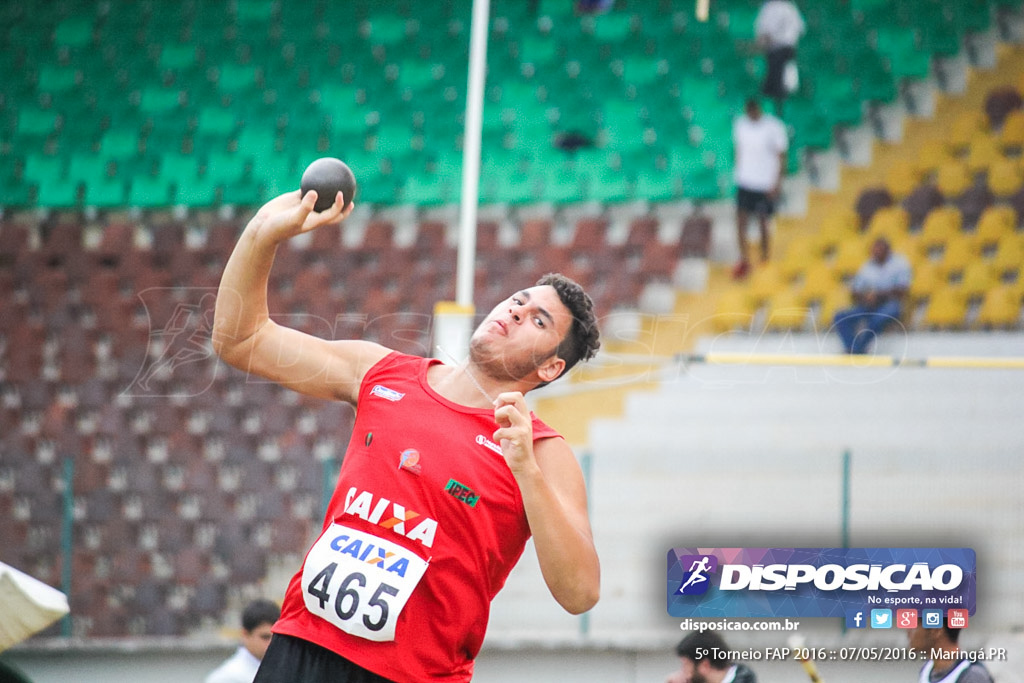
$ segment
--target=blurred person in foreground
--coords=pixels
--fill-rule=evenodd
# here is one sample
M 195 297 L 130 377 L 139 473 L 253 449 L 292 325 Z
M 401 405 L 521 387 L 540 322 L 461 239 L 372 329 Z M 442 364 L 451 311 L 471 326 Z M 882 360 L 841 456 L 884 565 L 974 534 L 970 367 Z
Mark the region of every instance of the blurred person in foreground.
M 276 603 L 268 600 L 255 600 L 245 607 L 241 616 L 242 632 L 239 645 L 235 653 L 214 670 L 205 678 L 204 683 L 252 683 L 272 638 L 272 627 L 280 616 L 280 609 Z
M 920 623 L 916 627 L 908 631 L 908 645 L 928 660 L 921 669 L 919 683 L 993 683 L 993 679 L 981 661 L 970 661 L 965 652 L 961 651 L 958 643 L 961 630 L 944 624 L 939 628 L 926 628 Z
M 756 674 L 744 664 L 733 663 L 729 656 L 729 647 L 721 636 L 711 631 L 699 632 L 695 631 L 684 637 L 676 647 L 676 653 L 680 660 L 680 668 L 668 676 L 665 683 L 757 683 Z

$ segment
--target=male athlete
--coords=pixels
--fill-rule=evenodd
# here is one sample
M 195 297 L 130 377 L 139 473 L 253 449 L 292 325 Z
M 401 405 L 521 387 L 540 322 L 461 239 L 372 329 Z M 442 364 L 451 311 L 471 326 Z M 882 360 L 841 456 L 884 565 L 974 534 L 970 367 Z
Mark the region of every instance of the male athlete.
M 471 336 L 469 358 L 457 367 L 399 353 L 363 340 L 324 340 L 279 325 L 269 318 L 266 286 L 277 246 L 295 235 L 341 222 L 348 214 L 340 192 L 330 210 L 312 212 L 317 193 L 295 191 L 270 200 L 250 221 L 227 263 L 218 292 L 213 337 L 215 351 L 229 364 L 306 394 L 357 405 L 356 423 L 321 534 L 287 589 L 275 634 L 256 679 L 256 683 L 422 681 L 469 681 L 486 628 L 490 605 L 532 535 L 543 578 L 556 601 L 571 614 L 591 609 L 599 596 L 599 563 L 592 540 L 582 475 L 573 453 L 557 433 L 531 414 L 524 393 L 557 378 L 579 361 L 590 359 L 600 346 L 591 301 L 577 284 L 561 276 L 545 276 L 538 285 L 518 291 L 493 309 Z

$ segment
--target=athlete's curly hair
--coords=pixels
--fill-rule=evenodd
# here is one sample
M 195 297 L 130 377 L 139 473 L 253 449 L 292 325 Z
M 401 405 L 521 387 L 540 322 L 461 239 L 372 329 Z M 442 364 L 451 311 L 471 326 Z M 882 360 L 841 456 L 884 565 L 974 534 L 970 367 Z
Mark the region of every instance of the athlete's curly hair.
M 560 376 L 565 374 L 580 361 L 586 361 L 592 358 L 600 347 L 599 330 L 591 298 L 578 283 L 559 273 L 548 273 L 537 281 L 536 286 L 553 286 L 561 301 L 568 309 L 574 318 L 571 328 L 556 350 L 557 356 L 565 361 L 565 367 Z

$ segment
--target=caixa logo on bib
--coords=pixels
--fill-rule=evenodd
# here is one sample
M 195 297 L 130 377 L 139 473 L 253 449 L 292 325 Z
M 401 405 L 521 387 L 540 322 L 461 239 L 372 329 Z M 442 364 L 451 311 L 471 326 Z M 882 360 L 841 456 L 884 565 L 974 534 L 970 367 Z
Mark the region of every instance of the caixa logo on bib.
M 676 548 L 667 553 L 667 607 L 670 615 L 680 617 L 811 617 L 842 616 L 852 610 L 868 610 L 874 608 L 905 608 L 921 610 L 931 608 L 975 610 L 976 560 L 974 550 L 963 548 Z

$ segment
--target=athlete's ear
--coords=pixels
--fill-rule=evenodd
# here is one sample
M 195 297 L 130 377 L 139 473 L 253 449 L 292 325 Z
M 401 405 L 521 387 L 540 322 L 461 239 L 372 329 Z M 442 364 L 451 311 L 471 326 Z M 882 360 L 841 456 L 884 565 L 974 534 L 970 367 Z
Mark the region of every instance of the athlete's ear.
M 545 361 L 537 370 L 538 376 L 542 382 L 547 383 L 552 381 L 560 376 L 566 364 L 564 360 L 555 355 L 553 355 Z

